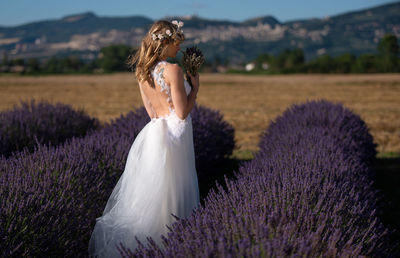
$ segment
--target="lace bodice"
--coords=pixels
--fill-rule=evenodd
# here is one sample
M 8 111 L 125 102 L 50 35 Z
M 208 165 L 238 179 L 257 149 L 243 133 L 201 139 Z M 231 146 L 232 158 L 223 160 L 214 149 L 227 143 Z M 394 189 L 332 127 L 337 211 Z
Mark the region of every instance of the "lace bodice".
M 161 87 L 160 91 L 165 93 L 167 96 L 166 101 L 168 102 L 169 106 L 169 110 L 170 112 L 174 110 L 172 100 L 170 86 L 165 80 L 164 75 L 165 66 L 167 65 L 167 61 L 159 61 L 155 66 L 152 71 L 152 75 L 154 79 L 154 81 Z M 189 92 L 190 94 L 191 88 L 189 84 L 186 80 L 184 80 L 184 84 L 186 93 L 188 96 Z
M 170 110 L 170 112 L 172 108 L 173 110 L 172 101 L 170 89 L 170 85 L 167 84 L 164 77 L 164 72 L 165 66 L 167 63 L 166 61 L 162 61 L 158 63 L 157 63 L 154 69 L 152 70 L 152 74 L 154 81 L 156 81 L 159 86 L 160 86 L 161 90 L 159 91 L 164 92 L 165 92 L 167 96 L 167 99 L 166 99 L 170 106 L 169 105 Z
M 152 75 L 154 80 L 160 87 L 160 91 L 166 93 L 166 99 L 165 99 L 168 103 L 169 112 L 170 112 L 167 116 L 163 117 L 152 118 L 153 122 L 158 119 L 167 119 L 170 134 L 175 138 L 179 138 L 188 122 L 191 122 L 191 118 L 189 114 L 186 119 L 182 120 L 176 115 L 171 95 L 171 89 L 169 84 L 165 80 L 164 73 L 165 67 L 168 63 L 165 61 L 159 61 L 155 66 L 152 71 Z M 191 88 L 188 82 L 184 79 L 184 85 L 187 96 L 191 92 Z

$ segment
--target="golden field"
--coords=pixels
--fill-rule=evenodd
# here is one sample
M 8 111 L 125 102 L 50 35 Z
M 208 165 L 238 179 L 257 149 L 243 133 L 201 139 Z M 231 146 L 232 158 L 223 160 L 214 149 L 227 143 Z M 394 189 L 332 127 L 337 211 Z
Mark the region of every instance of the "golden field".
M 361 116 L 368 126 L 378 148 L 380 154 L 392 152 L 400 153 L 400 74 L 331 75 L 274 75 L 270 76 L 258 75 L 214 74 L 200 74 L 201 87 L 198 97 L 198 103 L 218 110 L 223 114 L 225 119 L 234 126 L 238 151 L 250 150 L 256 151 L 260 133 L 279 115 L 292 104 L 303 103 L 308 100 L 325 99 L 335 102 L 340 102 Z M 103 122 L 107 122 L 142 105 L 137 83 L 134 74 L 120 73 L 105 75 L 66 75 L 44 76 L 18 76 L 6 75 L 0 76 L 0 111 L 10 109 L 21 100 L 38 99 L 44 99 L 52 103 L 59 102 L 69 104 L 76 109 L 82 108 L 91 116 L 96 117 Z

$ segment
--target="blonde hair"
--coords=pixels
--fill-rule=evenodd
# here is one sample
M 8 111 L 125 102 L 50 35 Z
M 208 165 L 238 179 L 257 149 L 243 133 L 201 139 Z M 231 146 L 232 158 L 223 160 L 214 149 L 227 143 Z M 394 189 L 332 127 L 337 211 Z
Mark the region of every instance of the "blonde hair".
M 173 43 L 180 43 L 184 41 L 184 37 L 183 33 L 179 30 L 178 26 L 168 21 L 161 20 L 154 23 L 149 30 L 142 40 L 140 47 L 137 51 L 134 56 L 129 59 L 128 63 L 133 69 L 135 66 L 135 74 L 140 84 L 145 81 L 152 82 L 151 70 L 159 61 L 165 57 L 165 52 L 168 44 Z M 173 34 L 170 36 L 166 36 L 162 39 L 153 40 L 153 34 L 158 34 L 167 35 L 166 30 L 168 30 Z M 149 84 L 154 87 L 153 83 Z

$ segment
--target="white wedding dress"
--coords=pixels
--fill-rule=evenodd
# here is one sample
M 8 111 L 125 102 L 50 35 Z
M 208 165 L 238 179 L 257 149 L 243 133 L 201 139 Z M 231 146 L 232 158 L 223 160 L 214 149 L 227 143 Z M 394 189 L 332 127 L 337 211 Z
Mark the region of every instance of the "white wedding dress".
M 151 236 L 161 248 L 161 235 L 167 236 L 168 230 L 166 225 L 170 225 L 176 220 L 171 214 L 181 218 L 188 217 L 199 203 L 199 192 L 194 153 L 192 127 L 192 122 L 189 114 L 183 121 L 178 117 L 173 108 L 169 85 L 164 81 L 163 73 L 166 62 L 162 61 L 155 66 L 152 73 L 154 78 L 166 97 L 165 101 L 171 103 L 169 116 L 154 118 L 143 128 L 134 141 L 130 149 L 124 171 L 119 179 L 108 200 L 101 217 L 96 218 L 96 224 L 92 233 L 88 249 L 90 257 L 121 257 L 116 246 L 121 242 L 126 247 L 133 251 L 137 246 L 135 235 L 143 244 L 147 244 L 146 237 Z M 187 81 L 184 82 L 186 93 L 189 94 L 191 88 Z

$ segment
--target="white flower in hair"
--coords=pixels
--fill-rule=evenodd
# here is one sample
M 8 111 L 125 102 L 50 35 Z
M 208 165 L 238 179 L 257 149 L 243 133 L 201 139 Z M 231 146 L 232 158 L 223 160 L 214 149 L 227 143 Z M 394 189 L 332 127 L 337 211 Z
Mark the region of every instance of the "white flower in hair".
M 172 34 L 171 30 L 167 29 L 165 32 L 165 34 L 160 33 L 158 34 L 154 34 L 154 32 L 151 36 L 154 41 L 159 39 L 160 40 L 165 39 L 163 38 L 171 37 L 173 33 Z M 182 33 L 184 32 L 180 29 L 183 25 L 183 22 L 179 21 L 179 22 L 175 20 L 176 21 L 172 21 L 172 23 L 178 26 L 178 30 L 181 34 Z
M 182 26 L 183 28 L 184 23 L 181 21 L 178 22 L 177 20 L 173 20 L 171 23 L 176 25 L 178 27 L 178 31 Z

